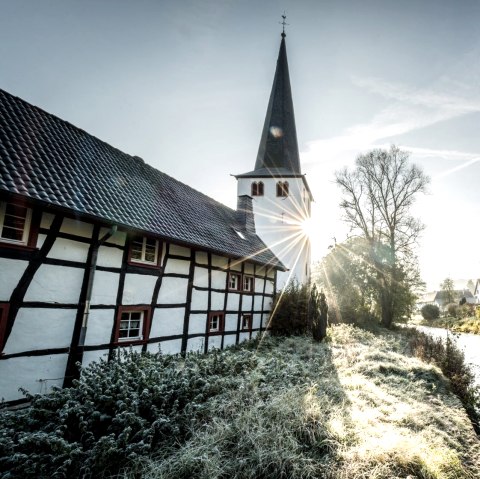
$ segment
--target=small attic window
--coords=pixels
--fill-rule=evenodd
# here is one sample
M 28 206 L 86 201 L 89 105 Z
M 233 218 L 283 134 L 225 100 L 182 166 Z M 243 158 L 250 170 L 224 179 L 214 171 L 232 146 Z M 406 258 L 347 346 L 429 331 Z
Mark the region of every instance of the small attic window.
M 234 230 L 240 238 L 244 240 L 246 239 L 243 233 L 235 229 Z

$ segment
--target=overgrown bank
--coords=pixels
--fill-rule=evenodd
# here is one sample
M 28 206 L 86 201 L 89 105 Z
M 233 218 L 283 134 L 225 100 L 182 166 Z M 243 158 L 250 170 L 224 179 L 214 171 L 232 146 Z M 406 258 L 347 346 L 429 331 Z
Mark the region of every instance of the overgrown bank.
M 0 442 L 0 473 L 2 478 L 81 477 L 100 477 L 112 474 L 148 478 L 345 478 L 388 478 L 412 476 L 422 478 L 480 478 L 478 441 L 463 409 L 439 370 L 407 355 L 408 340 L 405 336 L 386 332 L 379 336 L 351 326 L 340 325 L 331 329 L 329 342 L 318 344 L 304 337 L 283 339 L 273 338 L 235 350 L 211 353 L 207 356 L 189 355 L 184 360 L 170 357 L 126 355 L 121 362 L 101 363 L 85 370 L 79 387 L 33 400 L 33 408 L 15 413 L 2 412 Z

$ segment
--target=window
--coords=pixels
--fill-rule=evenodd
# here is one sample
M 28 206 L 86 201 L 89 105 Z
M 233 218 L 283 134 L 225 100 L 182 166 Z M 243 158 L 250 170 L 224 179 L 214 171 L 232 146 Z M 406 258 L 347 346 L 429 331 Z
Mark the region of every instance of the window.
M 119 343 L 137 342 L 140 341 L 144 342 L 147 339 L 149 322 L 150 308 L 142 307 L 135 307 L 121 306 L 119 312 L 117 322 L 115 340 Z
M 31 209 L 15 203 L 4 202 L 0 202 L 0 241 L 3 242 L 20 245 L 30 245 L 29 237 L 32 213 Z
M 287 197 L 289 193 L 289 185 L 287 181 L 283 182 L 281 182 L 281 181 L 277 183 L 276 188 L 276 193 L 277 197 Z
M 6 329 L 6 325 L 8 317 L 9 303 L 0 303 L 0 354 L 3 349 L 3 345 L 5 334 Z
M 155 239 L 143 236 L 144 237 L 139 236 L 132 239 L 130 246 L 130 256 L 129 258 L 130 262 L 153 266 L 157 266 L 159 261 L 159 241 Z
M 246 292 L 253 292 L 254 290 L 254 277 L 252 276 L 243 275 L 243 291 Z
M 263 196 L 264 194 L 264 186 L 263 182 L 259 181 L 261 182 L 253 182 L 251 186 L 251 196 Z
M 229 290 L 233 290 L 236 291 L 240 290 L 241 280 L 241 275 L 239 274 L 234 273 L 230 273 L 229 278 Z
M 250 331 L 252 327 L 252 315 L 250 314 L 243 314 L 241 320 L 241 330 L 246 331 Z
M 224 327 L 224 313 L 222 312 L 211 312 L 208 316 L 208 331 L 210 334 L 215 333 L 219 333 L 223 331 Z

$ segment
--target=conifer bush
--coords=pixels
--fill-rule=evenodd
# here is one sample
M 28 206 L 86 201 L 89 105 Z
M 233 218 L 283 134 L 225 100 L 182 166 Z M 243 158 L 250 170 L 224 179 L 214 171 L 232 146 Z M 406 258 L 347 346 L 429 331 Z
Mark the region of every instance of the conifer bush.
M 300 284 L 295 281 L 291 281 L 275 298 L 269 328 L 272 334 L 283 336 L 300 335 L 311 334 L 315 340 L 320 341 L 326 336 L 327 318 L 328 307 L 325 295 L 317 290 L 315 285 L 307 284 Z

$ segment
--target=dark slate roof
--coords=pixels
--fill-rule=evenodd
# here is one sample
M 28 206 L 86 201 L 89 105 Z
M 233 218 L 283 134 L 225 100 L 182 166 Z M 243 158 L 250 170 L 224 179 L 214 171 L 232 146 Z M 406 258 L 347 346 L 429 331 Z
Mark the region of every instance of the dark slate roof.
M 283 33 L 276 68 L 273 84 L 268 106 L 255 166 L 255 170 L 266 168 L 284 168 L 293 173 L 301 174 L 299 154 L 296 131 L 292 96 L 286 51 L 285 36 Z
M 282 264 L 256 235 L 237 224 L 235 211 L 148 165 L 142 159 L 128 155 L 67 122 L 60 119 L 0 89 L 0 191 L 21 195 L 50 205 L 67 208 L 71 211 L 159 236 L 181 244 L 186 244 L 236 258 L 251 257 L 254 262 L 275 265 L 284 270 Z M 241 239 L 234 229 L 240 230 L 246 239 Z

